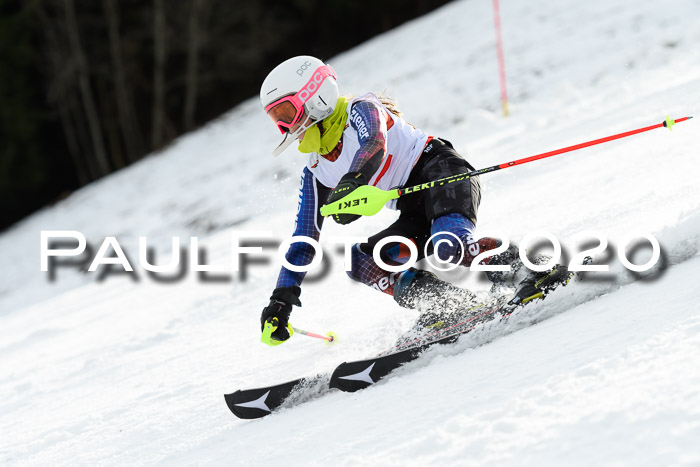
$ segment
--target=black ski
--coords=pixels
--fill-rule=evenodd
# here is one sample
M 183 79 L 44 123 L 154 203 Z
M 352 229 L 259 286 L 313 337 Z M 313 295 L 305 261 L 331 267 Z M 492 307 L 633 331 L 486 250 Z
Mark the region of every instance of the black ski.
M 460 321 L 445 328 L 414 339 L 402 339 L 391 353 L 361 361 L 345 362 L 339 365 L 332 374 L 329 386 L 347 392 L 354 392 L 372 385 L 399 367 L 418 358 L 428 348 L 437 344 L 446 344 L 454 342 L 461 336 L 466 334 L 475 328 L 478 324 L 493 319 L 497 314 L 508 315 L 511 311 L 506 310 L 503 305 L 497 305 L 485 310 L 481 310 L 466 316 Z
M 333 388 L 352 392 L 366 387 L 382 378 L 401 365 L 417 358 L 423 350 L 434 344 L 452 342 L 477 324 L 483 321 L 484 311 L 449 328 L 423 335 L 418 345 L 412 340 L 399 344 L 388 354 L 369 360 L 344 363 L 337 367 L 329 379 L 328 374 L 307 378 L 301 378 L 275 385 L 252 389 L 239 390 L 224 396 L 227 405 L 233 414 L 242 419 L 255 419 L 264 417 L 282 407 L 296 405 L 324 393 Z M 366 375 L 357 375 L 370 368 Z M 488 312 L 498 311 L 494 308 Z
M 323 394 L 333 387 L 348 392 L 353 392 L 367 387 L 377 382 L 399 367 L 418 358 L 426 349 L 434 345 L 451 343 L 472 330 L 480 324 L 494 319 L 498 316 L 505 317 L 524 305 L 508 303 L 502 298 L 492 303 L 481 305 L 450 319 L 450 322 L 442 323 L 439 329 L 422 333 L 418 336 L 407 336 L 401 339 L 391 351 L 382 355 L 364 360 L 343 363 L 336 367 L 329 380 L 328 374 L 305 378 L 300 378 L 285 383 L 254 389 L 240 390 L 224 396 L 227 405 L 233 414 L 242 419 L 252 419 L 261 418 L 283 407 L 294 406 Z M 593 261 L 587 257 L 583 264 L 589 264 Z
M 476 307 L 462 315 L 454 318 L 448 323 L 440 323 L 442 327 L 435 331 L 429 331 L 421 336 L 413 338 L 402 338 L 392 352 L 365 360 L 341 363 L 333 372 L 329 386 L 348 392 L 354 392 L 372 385 L 399 367 L 418 358 L 426 349 L 436 344 L 443 344 L 455 342 L 459 337 L 472 331 L 477 325 L 494 319 L 498 316 L 507 317 L 517 309 L 526 305 L 515 299 L 508 301 L 499 300 L 495 304 Z M 592 264 L 592 257 L 585 257 L 583 265 Z M 564 286 L 574 277 L 574 273 L 570 273 L 567 281 Z M 559 286 L 549 287 L 547 294 Z

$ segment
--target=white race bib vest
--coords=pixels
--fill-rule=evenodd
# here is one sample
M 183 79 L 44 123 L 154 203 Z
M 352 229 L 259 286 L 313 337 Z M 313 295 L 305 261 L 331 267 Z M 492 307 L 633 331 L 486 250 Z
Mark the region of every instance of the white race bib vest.
M 358 139 L 357 131 L 349 124 L 352 105 L 359 101 L 371 101 L 385 109 L 393 121 L 393 125 L 387 130 L 387 152 L 378 170 L 370 180 L 369 184 L 385 190 L 404 186 L 412 169 L 423 151 L 429 135 L 421 130 L 413 127 L 401 118 L 389 112 L 386 108 L 373 93 L 368 93 L 350 101 L 347 108 L 348 116 L 348 123 L 343 134 L 343 144 L 341 153 L 335 161 L 328 160 L 317 153 L 311 153 L 308 165 L 309 169 L 324 186 L 331 188 L 335 187 L 343 175 L 347 173 L 360 146 Z M 388 202 L 386 206 L 392 209 L 396 209 L 396 199 Z

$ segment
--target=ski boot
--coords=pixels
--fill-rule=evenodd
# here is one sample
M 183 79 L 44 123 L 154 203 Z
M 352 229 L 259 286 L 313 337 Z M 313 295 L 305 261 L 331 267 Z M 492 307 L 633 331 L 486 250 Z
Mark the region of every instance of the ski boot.
M 556 265 L 552 270 L 541 272 L 532 272 L 520 283 L 516 292 L 507 305 L 511 310 L 518 306 L 536 299 L 541 299 L 548 293 L 560 285 L 566 285 L 574 274 L 568 271 L 568 267 L 564 265 Z
M 459 321 L 471 307 L 475 306 L 475 295 L 465 289 L 456 286 L 440 279 L 434 274 L 428 271 L 410 268 L 399 275 L 394 290 L 394 299 L 402 307 L 419 310 L 420 315 L 414 327 L 415 331 L 425 331 L 436 330 L 451 326 Z

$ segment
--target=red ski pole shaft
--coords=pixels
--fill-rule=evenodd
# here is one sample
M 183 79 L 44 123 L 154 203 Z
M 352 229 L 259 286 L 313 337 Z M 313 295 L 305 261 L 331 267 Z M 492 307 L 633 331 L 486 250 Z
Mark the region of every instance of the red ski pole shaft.
M 301 329 L 293 327 L 293 332 L 301 334 L 310 337 L 324 340 L 331 344 L 335 339 L 335 333 L 329 333 L 326 336 L 311 332 Z
M 497 166 L 499 169 L 522 164 L 576 150 L 591 146 L 596 145 L 637 134 L 661 127 L 671 127 L 673 124 L 687 120 L 693 117 L 682 117 L 684 118 L 677 119 L 670 124 L 668 124 L 668 120 L 661 123 L 621 133 L 578 144 L 555 150 L 505 163 Z
M 464 180 L 474 176 L 480 175 L 506 168 L 515 166 L 573 151 L 587 147 L 596 145 L 648 131 L 658 128 L 665 127 L 671 129 L 674 124 L 693 118 L 692 116 L 686 116 L 675 120 L 668 118 L 661 123 L 625 132 L 566 147 L 543 153 L 523 158 L 463 174 L 457 174 L 452 176 L 415 186 L 411 187 L 398 188 L 398 196 L 401 196 L 437 186 L 441 186 L 450 183 Z

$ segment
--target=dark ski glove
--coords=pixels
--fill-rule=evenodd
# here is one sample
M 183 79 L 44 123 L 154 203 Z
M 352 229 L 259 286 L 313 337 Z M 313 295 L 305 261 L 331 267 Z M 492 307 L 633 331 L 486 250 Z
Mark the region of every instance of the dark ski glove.
M 335 188 L 330 193 L 326 204 L 330 204 L 346 196 L 359 187 L 367 184 L 367 179 L 361 172 L 349 172 L 342 177 Z M 345 225 L 354 221 L 361 217 L 360 215 L 352 214 L 332 214 L 333 219 L 338 223 Z
M 274 290 L 271 296 L 269 305 L 263 309 L 261 316 L 261 331 L 264 330 L 266 322 L 277 319 L 277 328 L 271 335 L 272 339 L 282 342 L 287 340 L 291 337 L 288 328 L 290 314 L 292 310 L 292 305 L 301 306 L 299 298 L 301 291 L 300 286 L 293 286 L 289 287 L 279 287 Z

